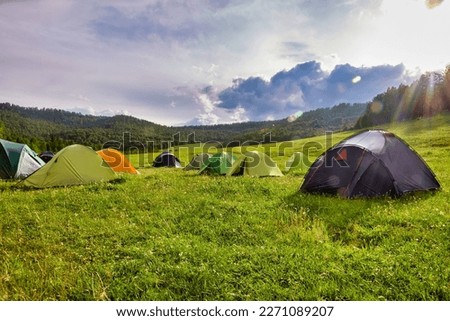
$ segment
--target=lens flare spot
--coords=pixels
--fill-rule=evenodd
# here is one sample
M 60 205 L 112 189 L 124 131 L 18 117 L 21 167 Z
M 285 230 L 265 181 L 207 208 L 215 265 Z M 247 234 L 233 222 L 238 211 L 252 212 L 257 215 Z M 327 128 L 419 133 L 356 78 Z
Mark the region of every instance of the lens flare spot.
M 337 89 L 339 93 L 345 93 L 347 89 L 345 85 L 341 83 L 338 83 L 337 85 Z
M 371 113 L 375 113 L 376 114 L 380 113 L 383 109 L 383 104 L 379 101 L 375 101 L 371 103 L 370 108 Z
M 362 78 L 360 76 L 356 76 L 352 79 L 352 83 L 355 84 L 361 81 Z
M 296 112 L 296 113 L 289 116 L 288 116 L 287 120 L 288 122 L 292 122 L 299 118 L 304 113 L 301 111 L 300 111 Z
M 441 3 L 442 5 L 443 0 L 426 0 L 425 3 L 426 1 L 426 6 L 430 9 L 432 9 L 440 5 Z

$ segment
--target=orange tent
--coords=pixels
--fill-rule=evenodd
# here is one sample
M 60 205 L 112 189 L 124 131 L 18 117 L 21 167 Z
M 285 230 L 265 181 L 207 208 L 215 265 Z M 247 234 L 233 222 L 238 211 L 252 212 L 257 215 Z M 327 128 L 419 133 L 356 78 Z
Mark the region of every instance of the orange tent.
M 110 167 L 116 172 L 125 172 L 133 174 L 137 174 L 139 173 L 125 156 L 119 151 L 111 148 L 101 150 L 97 152 Z

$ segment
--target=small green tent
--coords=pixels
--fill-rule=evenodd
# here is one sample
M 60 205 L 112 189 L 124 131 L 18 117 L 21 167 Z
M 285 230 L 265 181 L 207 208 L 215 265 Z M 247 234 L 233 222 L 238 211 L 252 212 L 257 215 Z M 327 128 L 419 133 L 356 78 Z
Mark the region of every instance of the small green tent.
M 231 167 L 236 159 L 236 157 L 231 153 L 226 152 L 223 152 L 212 155 L 201 168 L 198 173 L 205 173 L 217 175 L 225 175 Z
M 294 170 L 302 172 L 306 172 L 309 168 L 305 163 L 304 154 L 300 152 L 296 152 L 292 154 L 292 156 L 287 160 L 286 165 L 286 171 L 289 171 Z
M 202 167 L 212 155 L 207 153 L 200 153 L 193 157 L 189 164 L 183 169 L 186 170 L 198 170 L 202 168 Z
M 269 176 L 284 176 L 280 170 L 277 165 L 269 156 L 264 153 L 256 151 L 247 151 L 237 159 L 227 174 L 228 176 L 237 175 L 244 175 L 260 177 Z
M 59 186 L 80 185 L 100 181 L 113 180 L 116 176 L 115 172 L 109 166 L 93 149 L 82 145 L 71 145 L 61 150 L 45 165 L 24 180 L 23 183 L 26 186 L 30 186 L 40 188 Z
M 38 169 L 46 163 L 40 159 L 34 151 L 30 149 L 27 145 L 8 141 L 6 140 L 0 139 L 0 178 L 5 179 L 21 179 L 26 177 Z

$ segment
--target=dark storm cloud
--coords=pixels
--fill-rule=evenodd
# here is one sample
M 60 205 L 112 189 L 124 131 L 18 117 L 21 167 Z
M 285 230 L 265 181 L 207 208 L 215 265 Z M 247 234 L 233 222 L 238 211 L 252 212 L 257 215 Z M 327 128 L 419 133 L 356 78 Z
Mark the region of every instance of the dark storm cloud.
M 348 64 L 338 65 L 329 73 L 323 70 L 319 62 L 312 61 L 300 64 L 289 70 L 277 73 L 268 81 L 258 77 L 252 77 L 245 79 L 235 79 L 233 85 L 219 93 L 217 107 L 228 109 L 243 108 L 252 119 L 264 119 L 268 117 L 281 118 L 300 110 L 304 111 L 319 107 L 329 107 L 342 102 L 367 102 L 377 94 L 392 86 L 396 86 L 405 81 L 405 67 L 401 64 L 395 66 L 389 65 L 370 67 L 355 67 Z

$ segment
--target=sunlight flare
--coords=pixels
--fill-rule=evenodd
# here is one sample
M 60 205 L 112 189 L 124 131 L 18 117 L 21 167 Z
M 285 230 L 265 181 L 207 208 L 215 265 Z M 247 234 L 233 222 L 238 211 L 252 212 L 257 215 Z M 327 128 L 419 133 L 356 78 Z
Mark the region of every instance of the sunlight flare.
M 361 79 L 361 76 L 357 75 L 359 76 L 355 76 L 352 80 L 352 83 L 355 84 L 361 81 L 362 77 Z
M 426 6 L 430 9 L 432 9 L 440 5 L 441 3 L 442 5 L 443 0 L 426 0 Z

